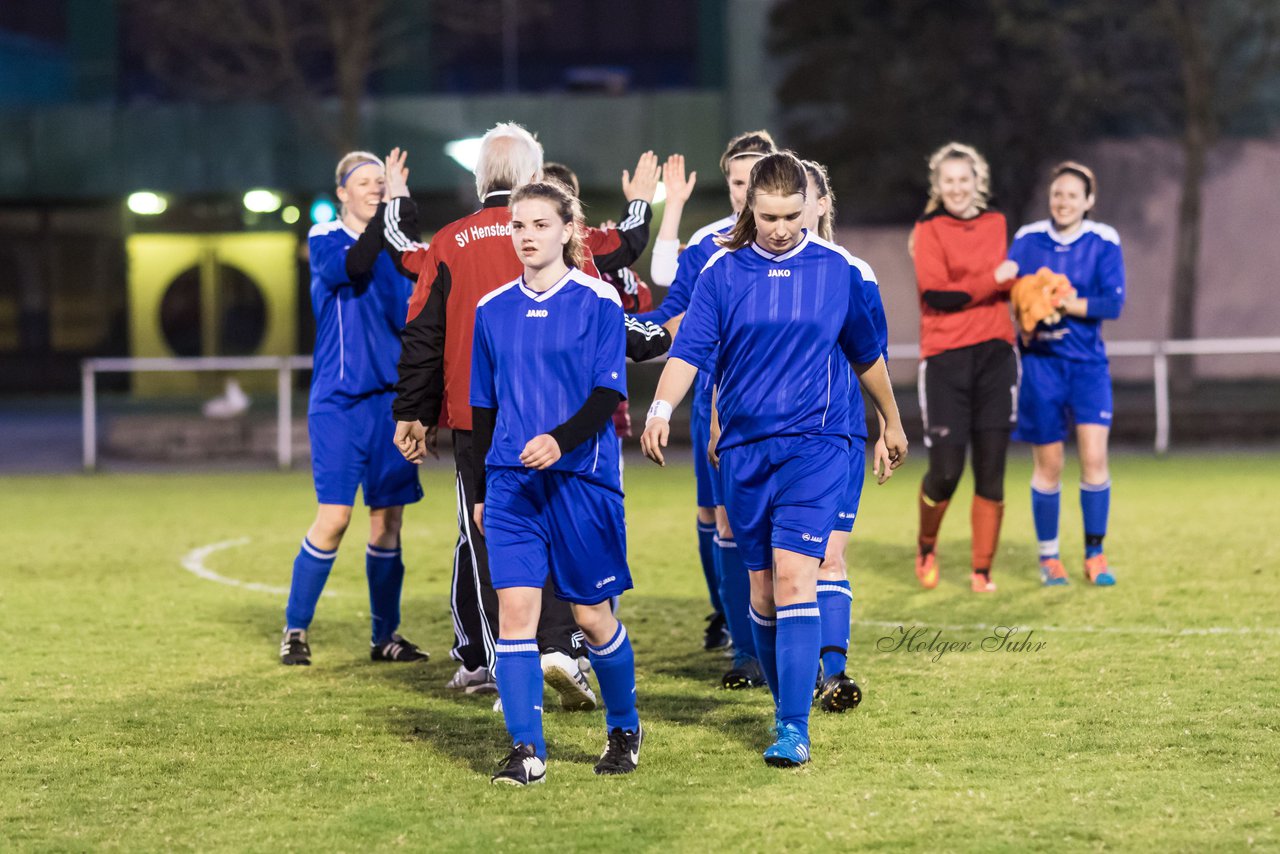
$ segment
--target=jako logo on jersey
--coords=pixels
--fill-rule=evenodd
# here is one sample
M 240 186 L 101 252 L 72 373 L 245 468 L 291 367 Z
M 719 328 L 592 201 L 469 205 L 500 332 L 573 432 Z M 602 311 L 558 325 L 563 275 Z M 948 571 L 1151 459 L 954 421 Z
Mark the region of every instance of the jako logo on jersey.
M 595 585 L 596 589 L 601 589 L 605 585 L 612 582 L 616 581 L 616 576 L 610 576 L 599 581 Z
M 808 542 L 814 542 L 818 543 L 823 542 L 824 538 L 825 537 L 813 535 L 807 532 L 802 534 L 802 540 Z
M 544 318 L 549 316 L 549 311 L 545 309 L 529 309 L 526 315 L 527 318 L 533 317 Z
M 775 268 L 769 270 L 768 277 L 791 277 L 791 270 L 783 268 Z

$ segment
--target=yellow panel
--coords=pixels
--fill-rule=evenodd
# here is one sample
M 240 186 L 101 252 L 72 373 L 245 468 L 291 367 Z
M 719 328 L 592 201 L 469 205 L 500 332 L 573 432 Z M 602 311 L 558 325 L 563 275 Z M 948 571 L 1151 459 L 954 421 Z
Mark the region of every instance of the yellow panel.
M 211 261 L 237 268 L 257 284 L 265 305 L 266 319 L 262 343 L 254 355 L 290 355 L 296 351 L 297 237 L 288 232 L 189 235 L 133 235 L 127 240 L 131 353 L 136 356 L 175 356 L 165 341 L 160 322 L 160 306 L 166 289 L 176 276 L 192 266 L 212 269 Z M 133 375 L 134 393 L 145 396 L 188 396 L 209 398 L 221 394 L 225 377 L 219 374 L 141 373 Z M 240 384 L 250 393 L 274 395 L 276 379 L 274 373 L 253 371 L 239 375 Z M 206 324 L 205 340 L 215 340 L 213 327 Z M 210 287 L 207 271 L 202 280 L 202 292 Z

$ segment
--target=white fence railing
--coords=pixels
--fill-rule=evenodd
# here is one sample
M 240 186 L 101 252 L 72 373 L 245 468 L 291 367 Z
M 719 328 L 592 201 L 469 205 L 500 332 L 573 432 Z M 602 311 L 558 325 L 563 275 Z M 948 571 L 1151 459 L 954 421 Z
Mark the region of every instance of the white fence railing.
M 292 462 L 292 403 L 293 371 L 312 369 L 312 356 L 261 356 L 249 357 L 140 358 L 127 357 L 87 359 L 82 362 L 82 428 L 84 469 L 94 471 L 97 461 L 96 374 L 110 372 L 277 371 L 277 461 L 280 469 L 288 469 Z M 1156 418 L 1154 449 L 1160 455 L 1168 450 L 1170 438 L 1170 415 L 1168 359 L 1172 356 L 1198 356 L 1280 354 L 1280 337 L 1267 338 L 1203 339 L 1168 341 L 1130 341 L 1108 342 L 1107 350 L 1109 357 L 1144 357 L 1152 359 Z M 916 360 L 919 352 L 916 344 L 889 345 L 889 359 Z
M 162 358 L 125 357 L 89 359 L 82 361 L 81 371 L 82 387 L 82 424 L 83 466 L 86 471 L 93 471 L 97 464 L 96 374 L 100 373 L 246 371 L 277 371 L 277 463 L 281 469 L 289 469 L 292 463 L 292 383 L 294 371 L 312 369 L 312 356 L 258 356 L 253 357 L 208 357 Z

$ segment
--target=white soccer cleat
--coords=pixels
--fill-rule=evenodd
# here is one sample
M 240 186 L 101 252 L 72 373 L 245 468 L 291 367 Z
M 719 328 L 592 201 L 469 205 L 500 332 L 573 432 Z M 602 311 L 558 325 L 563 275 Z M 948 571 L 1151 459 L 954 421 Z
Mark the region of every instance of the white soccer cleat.
M 229 419 L 237 417 L 245 413 L 250 405 L 250 399 L 240 387 L 237 380 L 233 378 L 227 380 L 225 390 L 222 396 L 207 401 L 203 406 L 202 411 L 205 417 L 215 419 Z
M 590 710 L 597 708 L 597 699 L 578 660 L 562 652 L 545 652 L 541 657 L 541 666 L 545 683 L 551 687 L 560 695 L 562 707 L 565 711 Z

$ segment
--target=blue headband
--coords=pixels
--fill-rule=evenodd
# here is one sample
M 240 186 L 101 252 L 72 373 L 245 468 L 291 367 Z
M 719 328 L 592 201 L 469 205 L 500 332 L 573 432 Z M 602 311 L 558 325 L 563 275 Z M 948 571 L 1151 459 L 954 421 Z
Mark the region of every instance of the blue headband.
M 358 163 L 343 175 L 337 186 L 345 186 L 346 182 L 355 171 L 365 165 L 381 165 L 377 160 L 366 160 Z

